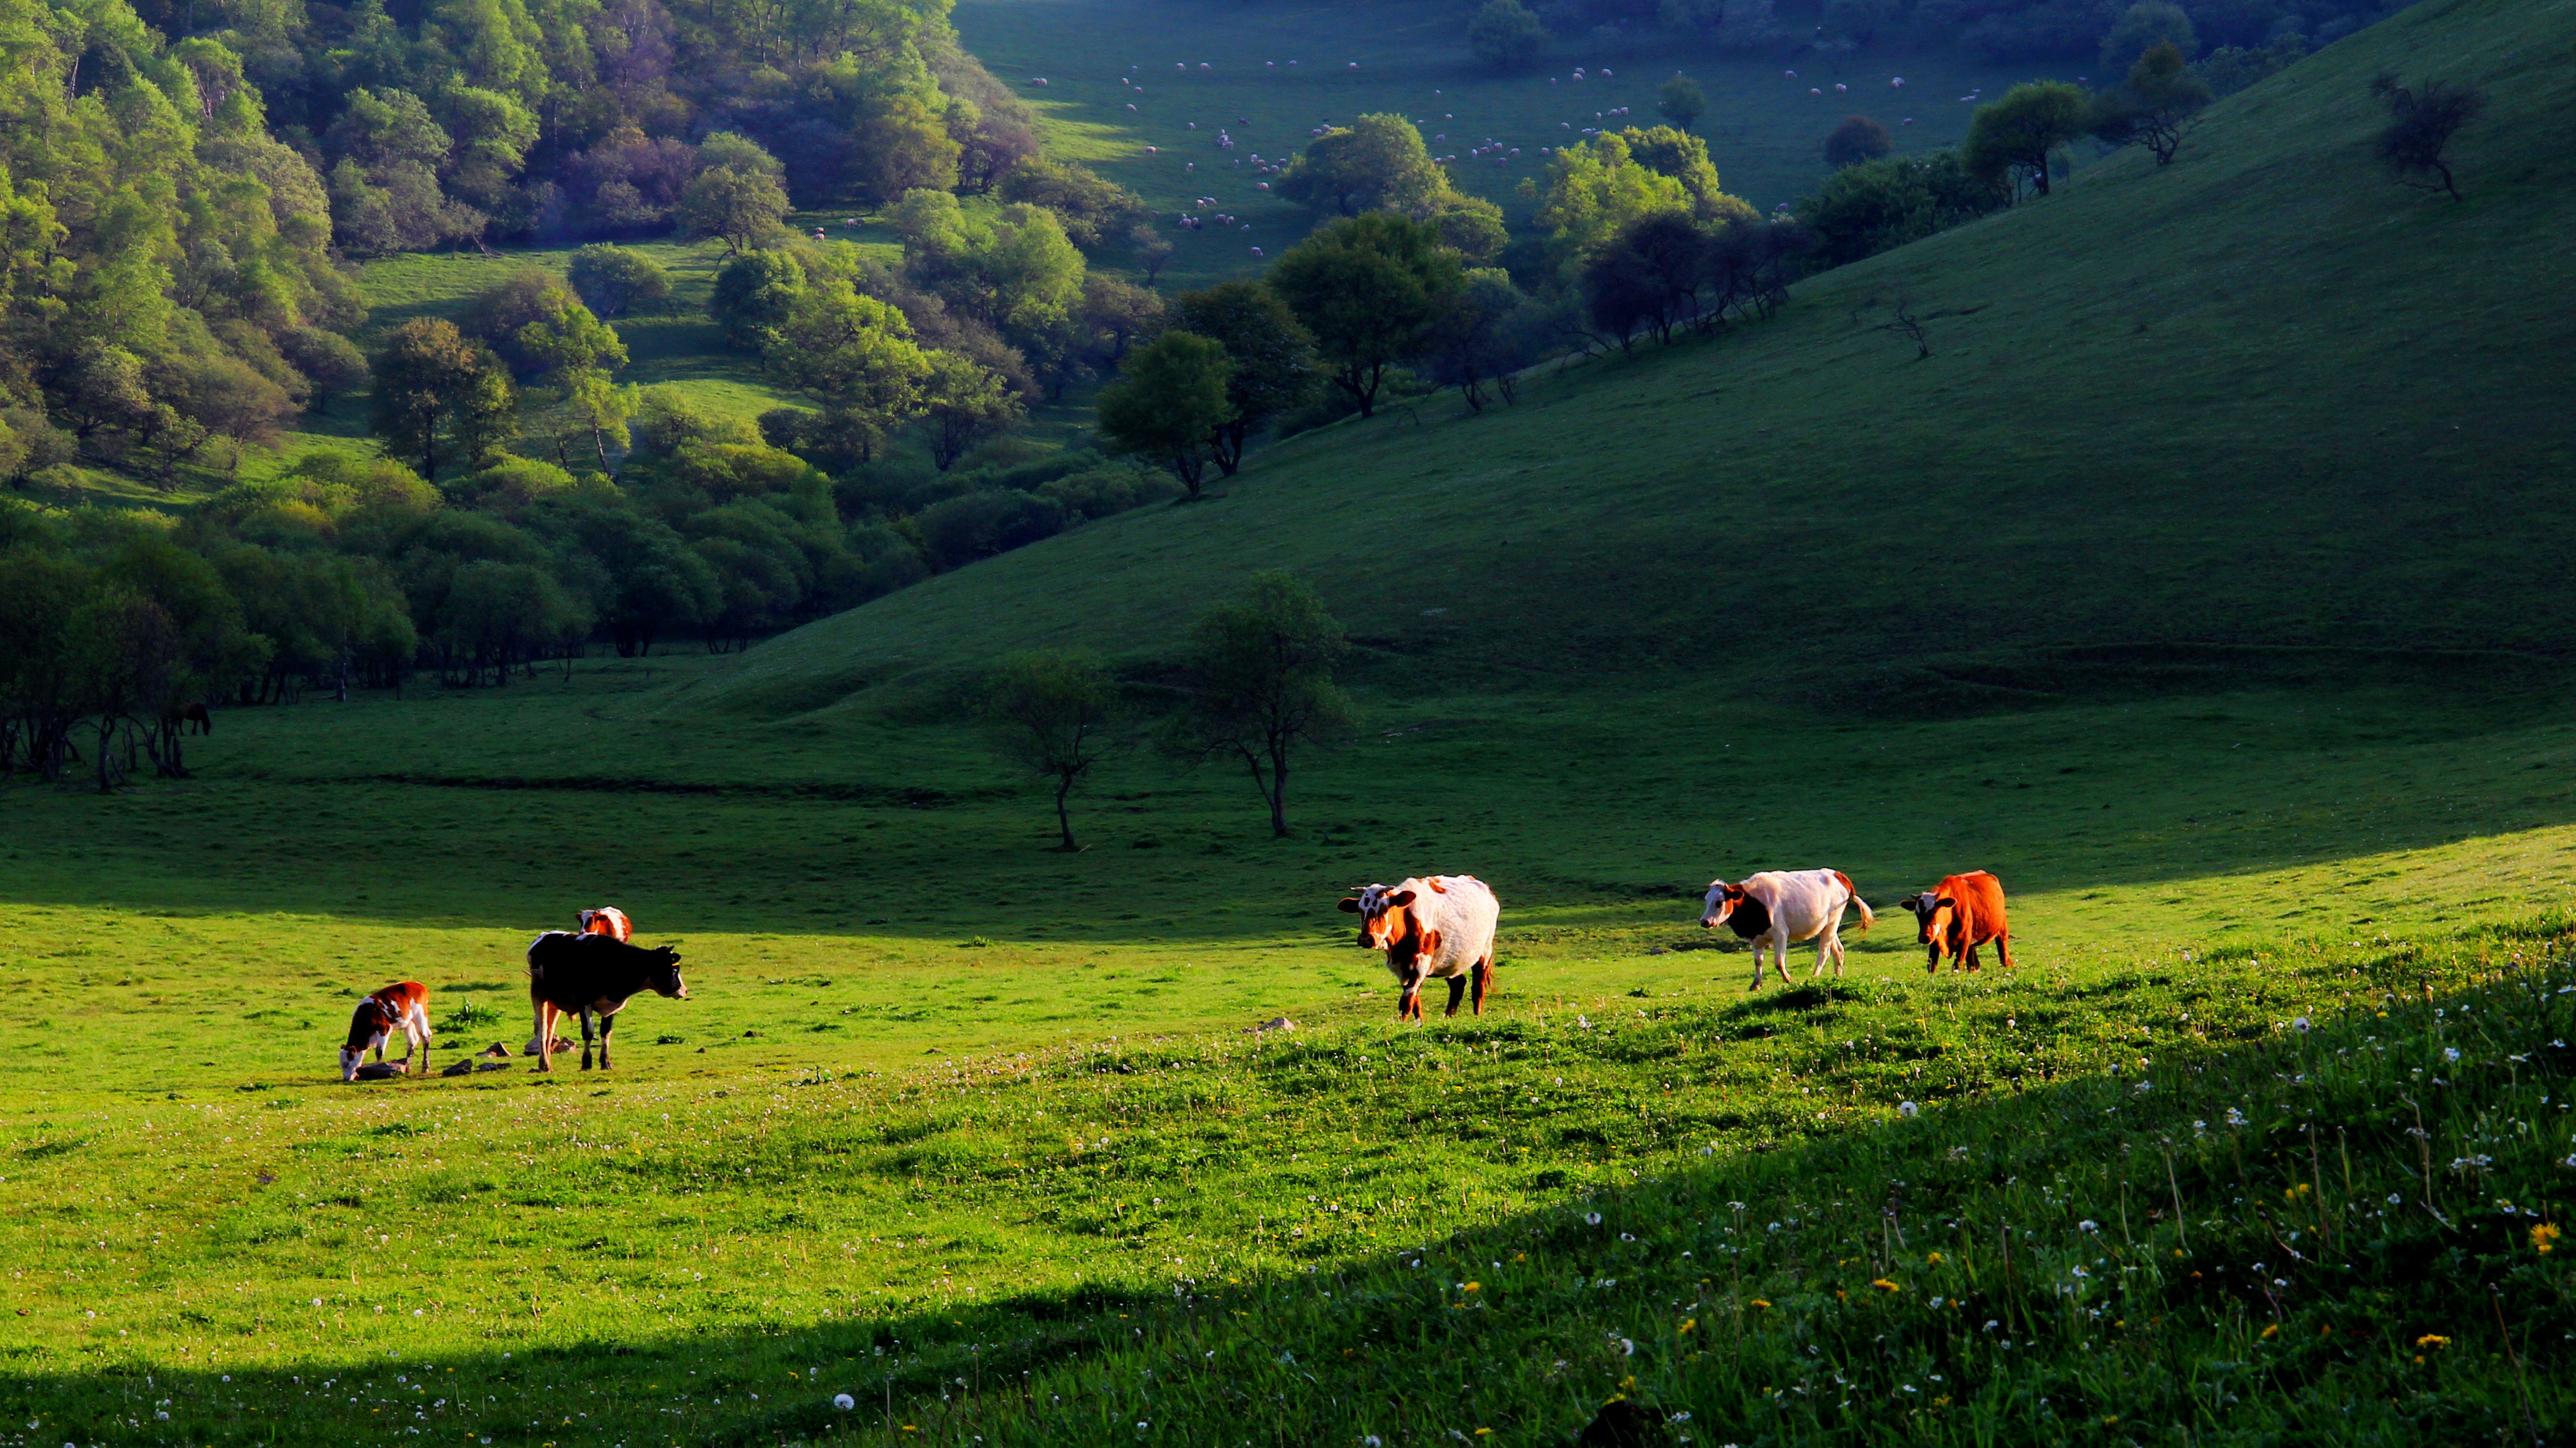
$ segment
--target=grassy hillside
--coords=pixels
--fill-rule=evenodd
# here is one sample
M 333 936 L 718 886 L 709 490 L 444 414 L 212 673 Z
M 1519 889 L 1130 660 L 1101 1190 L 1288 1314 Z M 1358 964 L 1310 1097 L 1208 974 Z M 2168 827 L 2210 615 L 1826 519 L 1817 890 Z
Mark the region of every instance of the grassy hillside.
M 2559 405 L 2559 320 L 2576 296 L 2561 236 L 2575 164 L 2550 127 L 2576 104 L 2576 65 L 2563 47 L 2532 42 L 2576 16 L 2566 5 L 2423 5 L 2217 106 L 2170 169 L 2124 154 L 2055 197 L 1811 281 L 1774 323 L 1571 368 L 1479 419 L 1442 401 L 1296 440 L 1265 457 L 1216 504 L 1123 518 L 952 575 L 777 641 L 701 693 L 748 706 L 810 708 L 857 684 L 1034 640 L 1155 651 L 1252 557 L 1300 570 L 1413 680 L 1612 679 L 1624 690 L 1673 668 L 1791 697 L 1941 693 L 1980 698 L 2209 665 L 2177 643 L 2356 650 L 2556 650 L 2576 623 L 2544 580 L 2576 539 L 2565 495 L 2576 414 Z M 2441 203 L 2383 180 L 2367 150 L 2381 116 L 2365 85 L 2382 66 L 2486 86 L 2493 114 L 2458 143 L 2470 200 Z M 1931 359 L 1879 327 L 1900 295 L 1929 323 Z M 2470 682 L 2522 664 L 2478 660 L 2445 673 Z M 2102 645 L 2145 646 L 2122 654 L 2046 653 Z

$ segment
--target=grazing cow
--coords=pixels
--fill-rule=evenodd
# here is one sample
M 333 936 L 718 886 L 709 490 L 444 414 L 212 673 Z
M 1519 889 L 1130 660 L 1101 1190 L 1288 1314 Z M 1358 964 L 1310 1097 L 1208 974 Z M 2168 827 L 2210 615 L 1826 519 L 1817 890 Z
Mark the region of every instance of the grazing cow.
M 417 1074 L 426 1074 L 432 1031 L 426 1009 L 428 989 L 417 981 L 405 981 L 384 988 L 360 1000 L 353 1014 L 347 1038 L 338 1055 L 344 1082 L 354 1082 L 367 1053 L 372 1050 L 378 1063 L 384 1061 L 384 1047 L 397 1029 L 407 1038 L 406 1067 L 419 1057 Z
M 1761 872 L 1733 886 L 1722 880 L 1712 881 L 1706 896 L 1702 924 L 1705 929 L 1726 923 L 1739 937 L 1753 942 L 1755 965 L 1750 990 L 1759 990 L 1766 951 L 1774 958 L 1780 978 L 1786 982 L 1786 945 L 1816 937 L 1818 954 L 1812 980 L 1830 960 L 1838 977 L 1843 973 L 1844 950 L 1838 934 L 1847 904 L 1859 907 L 1863 931 L 1874 925 L 1874 914 L 1844 873 L 1830 869 L 1790 872 Z
M 631 920 L 617 907 L 599 907 L 578 911 L 579 933 L 604 935 L 622 942 L 631 942 L 632 931 Z
M 1998 879 L 1988 871 L 1976 871 L 1948 876 L 1933 889 L 1898 902 L 1918 920 L 1918 941 L 1927 946 L 1927 973 L 1935 973 L 1946 955 L 1951 961 L 1954 974 L 1962 967 L 1973 973 L 1981 968 L 1976 951 L 1991 940 L 2005 969 L 2014 969 L 2009 950 L 2009 934 L 2004 893 Z
M 210 736 L 212 728 L 211 714 L 207 703 L 201 700 L 191 703 L 178 712 L 178 721 L 183 730 L 188 725 L 195 726 L 194 732 Z
M 1450 995 L 1445 1015 L 1454 1016 L 1472 980 L 1474 1013 L 1478 1015 L 1491 988 L 1499 904 L 1491 888 L 1470 875 L 1408 879 L 1393 887 L 1374 884 L 1339 902 L 1338 909 L 1363 917 L 1356 944 L 1387 953 L 1387 965 L 1402 986 L 1398 1018 L 1421 1020 L 1420 990 L 1425 978 L 1440 977 L 1448 982 Z
M 680 954 L 668 945 L 647 950 L 604 934 L 549 931 L 534 939 L 527 953 L 531 997 L 537 1028 L 528 1052 L 539 1057 L 538 1071 L 550 1073 L 556 1018 L 566 1012 L 580 1015 L 584 1049 L 583 1070 L 592 1069 L 593 1017 L 598 1016 L 598 1069 L 609 1069 L 609 1040 L 615 1017 L 631 997 L 647 989 L 667 998 L 688 999 L 679 967 Z

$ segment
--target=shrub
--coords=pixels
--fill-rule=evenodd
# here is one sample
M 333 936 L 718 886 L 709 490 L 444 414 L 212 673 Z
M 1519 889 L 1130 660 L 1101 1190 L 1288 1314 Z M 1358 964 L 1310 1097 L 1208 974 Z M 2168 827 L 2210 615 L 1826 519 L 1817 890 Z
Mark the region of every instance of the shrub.
M 567 266 L 567 283 L 600 318 L 620 315 L 634 307 L 657 305 L 670 297 L 668 274 L 660 264 L 637 250 L 608 244 L 592 244 L 574 251 Z
M 1051 499 L 1013 489 L 973 492 L 926 508 L 915 520 L 932 561 L 944 571 L 1054 536 L 1066 525 L 1066 508 Z
M 1535 60 L 1546 42 L 1546 31 L 1538 16 L 1516 0 L 1486 0 L 1468 25 L 1467 36 L 1470 51 L 1477 63 L 1493 70 L 1512 70 L 1525 67 Z
M 1917 157 L 1892 157 L 1848 167 L 1834 173 L 1816 195 L 1800 202 L 1797 215 L 1819 237 L 1823 266 L 1844 265 L 1957 225 L 1999 208 L 2003 202 L 1997 188 L 1967 174 L 1954 151 L 1944 150 Z
M 1828 137 L 1823 151 L 1827 164 L 1838 169 L 1888 156 L 1894 149 L 1894 137 L 1884 125 L 1871 117 L 1853 115 L 1846 118 Z
M 2099 51 L 2103 75 L 2123 75 L 2145 53 L 2161 45 L 2173 46 L 2187 60 L 2199 45 L 2190 15 L 2169 0 L 2141 0 L 2131 6 L 2104 37 Z
M 1058 504 L 1069 513 L 1087 519 L 1096 519 L 1181 496 L 1183 490 L 1177 481 L 1163 471 L 1114 465 L 1100 466 L 1041 484 L 1036 493 Z
M 2371 92 L 2389 106 L 2392 122 L 2376 139 L 2375 151 L 2392 178 L 2407 186 L 2444 192 L 2455 200 L 2461 200 L 2445 151 L 2459 130 L 2482 114 L 2486 103 L 2482 92 L 2441 81 L 2427 81 L 2418 92 L 2399 85 L 2393 75 L 2383 73 L 2372 81 Z

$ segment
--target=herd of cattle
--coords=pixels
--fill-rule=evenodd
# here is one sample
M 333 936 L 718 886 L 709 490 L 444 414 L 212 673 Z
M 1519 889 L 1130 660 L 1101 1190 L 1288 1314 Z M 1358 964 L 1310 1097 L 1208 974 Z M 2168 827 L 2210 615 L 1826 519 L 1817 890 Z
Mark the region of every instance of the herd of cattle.
M 1358 946 L 1382 952 L 1401 989 L 1397 1019 L 1421 1019 L 1420 987 L 1436 977 L 1449 985 L 1446 1015 L 1454 1016 L 1469 992 L 1477 1015 L 1492 989 L 1499 902 L 1491 887 L 1471 875 L 1412 877 L 1392 886 L 1373 883 L 1338 901 L 1340 911 L 1360 916 Z M 630 919 L 614 906 L 579 911 L 577 931 L 544 931 L 526 953 L 538 1070 L 550 1072 L 557 1021 L 567 1013 L 581 1018 L 584 1070 L 592 1069 L 595 1017 L 597 1068 L 607 1070 L 613 1021 L 629 1000 L 648 989 L 666 998 L 688 999 L 675 948 L 634 946 Z M 1845 956 L 1839 932 L 1848 909 L 1857 907 L 1864 932 L 1875 914 L 1840 870 L 1758 872 L 1737 883 L 1712 881 L 1705 896 L 1702 928 L 1724 925 L 1753 946 L 1752 990 L 1760 989 L 1766 958 L 1785 982 L 1787 946 L 1813 939 L 1818 943 L 1813 979 L 1830 963 L 1839 977 Z M 1949 959 L 1953 970 L 1980 970 L 1979 950 L 1991 942 L 2005 968 L 2012 968 L 2004 893 L 1994 874 L 1978 871 L 1946 876 L 1938 885 L 1898 902 L 1916 918 L 1931 972 Z M 384 1063 L 384 1048 L 396 1033 L 407 1042 L 403 1069 L 425 1075 L 432 1032 L 425 985 L 405 980 L 361 999 L 338 1057 L 344 1082 L 394 1071 Z

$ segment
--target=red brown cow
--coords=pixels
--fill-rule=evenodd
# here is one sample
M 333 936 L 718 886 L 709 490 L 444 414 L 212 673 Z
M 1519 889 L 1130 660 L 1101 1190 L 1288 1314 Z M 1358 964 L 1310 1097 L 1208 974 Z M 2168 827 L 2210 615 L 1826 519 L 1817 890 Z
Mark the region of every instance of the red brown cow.
M 346 1041 L 338 1054 L 344 1082 L 354 1081 L 367 1052 L 372 1050 L 378 1063 L 384 1060 L 384 1048 L 393 1032 L 400 1031 L 407 1040 L 406 1065 L 416 1075 L 426 1073 L 432 1033 L 426 1007 L 429 992 L 424 984 L 407 980 L 384 988 L 360 1000 L 354 1012 Z
M 1927 945 L 1927 973 L 1936 972 L 1945 955 L 1951 960 L 1954 973 L 1963 967 L 1972 973 L 1979 970 L 1978 948 L 1991 941 L 2005 969 L 2015 969 L 2009 950 L 2009 931 L 2003 890 L 1996 876 L 1984 870 L 1946 876 L 1934 889 L 1899 902 L 1918 919 L 1918 942 Z
M 632 925 L 625 913 L 615 906 L 582 909 L 576 913 L 580 927 L 577 933 L 605 935 L 622 942 L 631 943 Z

